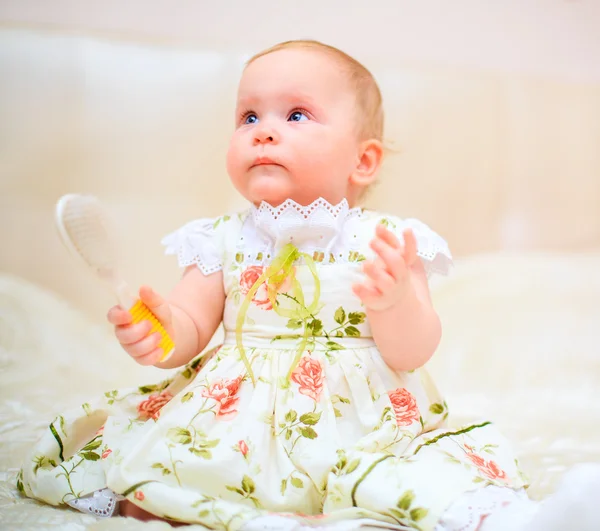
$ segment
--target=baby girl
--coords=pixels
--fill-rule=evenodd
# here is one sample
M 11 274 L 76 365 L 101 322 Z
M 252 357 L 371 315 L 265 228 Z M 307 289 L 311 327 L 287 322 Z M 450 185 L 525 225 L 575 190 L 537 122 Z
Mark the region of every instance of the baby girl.
M 232 183 L 250 205 L 245 211 L 212 219 L 197 219 L 163 239 L 168 253 L 176 254 L 184 275 L 166 299 L 146 286 L 139 293 L 173 338 L 176 348 L 166 362 L 148 322 L 132 325 L 130 314 L 116 306 L 107 315 L 124 350 L 139 364 L 180 369 L 165 381 L 131 389 L 109 391 L 102 397 L 56 419 L 33 450 L 19 477 L 19 486 L 28 496 L 108 516 L 119 506 L 121 514 L 201 525 L 224 530 L 295 529 L 316 525 L 347 530 L 370 524 L 386 529 L 451 530 L 529 529 L 545 512 L 525 495 L 526 482 L 506 440 L 489 421 L 448 429 L 448 407 L 425 368 L 440 342 L 441 326 L 429 294 L 428 277 L 447 272 L 452 260 L 446 242 L 422 222 L 361 209 L 359 202 L 377 177 L 384 156 L 382 99 L 376 81 L 364 66 L 338 49 L 313 41 L 292 41 L 267 49 L 249 60 L 240 81 L 233 133 L 226 164 Z M 222 346 L 204 349 L 221 322 L 226 332 Z

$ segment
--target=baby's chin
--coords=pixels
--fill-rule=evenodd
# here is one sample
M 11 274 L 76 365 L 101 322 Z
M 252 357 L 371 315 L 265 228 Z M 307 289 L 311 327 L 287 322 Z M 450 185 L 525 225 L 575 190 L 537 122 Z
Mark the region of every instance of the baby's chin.
M 300 178 L 292 176 L 286 170 L 282 171 L 274 171 L 272 167 L 264 172 L 254 172 L 246 182 L 246 187 L 244 191 L 244 196 L 258 207 L 263 201 L 275 207 L 289 199 L 305 206 L 310 204 L 322 196 L 312 187 L 306 186 L 304 181 Z
M 277 206 L 290 198 L 295 200 L 294 188 L 290 184 L 288 180 L 281 176 L 269 175 L 261 175 L 259 176 L 254 176 L 248 186 L 246 198 L 257 206 L 263 201 L 273 206 Z

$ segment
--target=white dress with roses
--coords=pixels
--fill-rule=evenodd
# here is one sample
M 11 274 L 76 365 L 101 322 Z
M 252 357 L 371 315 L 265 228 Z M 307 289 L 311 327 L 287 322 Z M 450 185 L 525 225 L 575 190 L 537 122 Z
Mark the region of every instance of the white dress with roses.
M 169 519 L 234 531 L 253 519 L 272 513 L 290 515 L 304 522 L 372 518 L 397 529 L 433 530 L 445 510 L 464 493 L 490 485 L 519 489 L 525 484 L 508 444 L 488 421 L 451 431 L 445 427 L 449 409 L 424 368 L 409 372 L 394 372 L 384 363 L 373 340 L 365 312 L 350 286 L 361 278 L 361 261 L 373 255 L 368 244 L 381 222 L 400 237 L 404 228 L 413 228 L 427 275 L 446 272 L 452 260 L 445 241 L 418 220 L 406 220 L 320 200 L 304 208 L 291 200 L 276 208 L 263 204 L 240 214 L 191 222 L 164 240 L 168 253 L 177 254 L 181 266 L 197 265 L 205 275 L 222 270 L 226 300 L 223 322 L 226 336 L 221 347 L 204 352 L 166 381 L 137 388 L 109 391 L 103 396 L 56 418 L 32 451 L 19 476 L 19 487 L 28 495 L 56 505 L 107 487 L 153 514 Z

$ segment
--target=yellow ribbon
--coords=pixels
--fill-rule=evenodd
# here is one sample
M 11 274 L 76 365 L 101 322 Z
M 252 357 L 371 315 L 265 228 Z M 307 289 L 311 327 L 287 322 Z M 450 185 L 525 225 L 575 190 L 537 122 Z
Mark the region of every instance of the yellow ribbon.
M 263 284 L 267 283 L 267 295 L 274 311 L 282 317 L 293 318 L 304 320 L 316 311 L 320 297 L 320 284 L 314 260 L 307 253 L 301 253 L 293 244 L 288 243 L 281 250 L 249 290 L 239 310 L 236 325 L 236 342 L 241 358 L 252 381 L 253 385 L 256 385 L 255 377 L 249 361 L 245 353 L 242 340 L 242 331 L 247 312 L 257 291 Z M 305 306 L 304 295 L 300 284 L 293 273 L 293 264 L 300 257 L 304 258 L 315 282 L 315 292 L 313 300 L 309 307 Z M 287 309 L 281 308 L 277 300 L 278 291 L 282 284 L 292 275 L 291 293 L 299 308 L 295 309 Z M 303 336 L 287 376 L 289 380 L 293 371 L 296 367 L 308 342 L 309 328 L 305 324 Z

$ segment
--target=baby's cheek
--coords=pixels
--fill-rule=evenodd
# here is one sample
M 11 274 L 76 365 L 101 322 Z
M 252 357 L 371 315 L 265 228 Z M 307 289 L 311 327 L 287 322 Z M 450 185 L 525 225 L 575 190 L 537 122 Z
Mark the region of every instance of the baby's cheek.
M 226 159 L 226 168 L 229 175 L 233 177 L 238 173 L 239 163 L 239 149 L 236 142 L 234 138 L 232 138 L 227 152 Z

